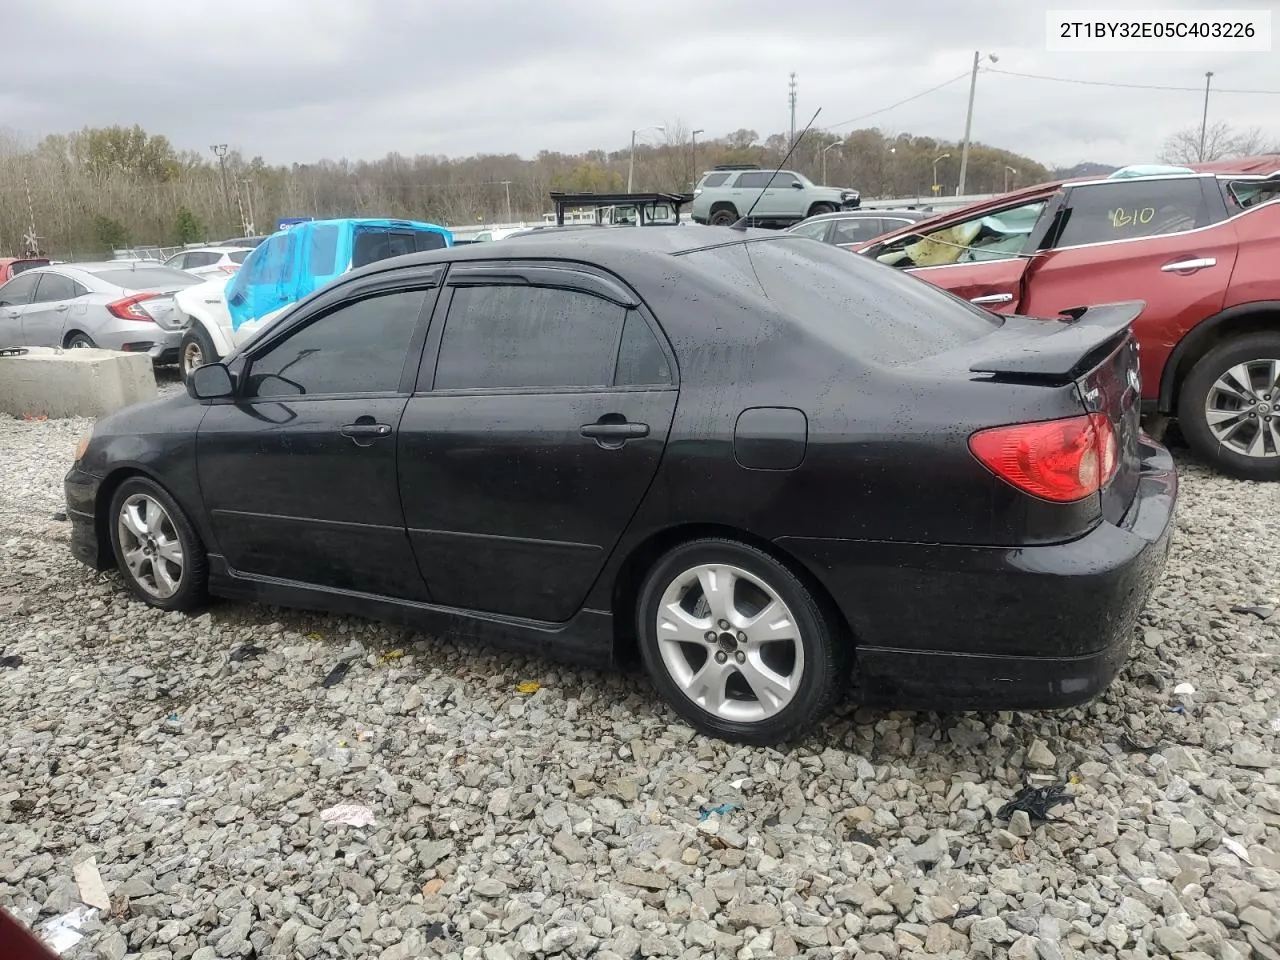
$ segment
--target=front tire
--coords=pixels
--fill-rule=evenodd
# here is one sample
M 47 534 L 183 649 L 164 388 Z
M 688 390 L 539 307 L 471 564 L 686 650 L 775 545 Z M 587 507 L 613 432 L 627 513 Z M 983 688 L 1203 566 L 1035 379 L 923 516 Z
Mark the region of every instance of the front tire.
M 815 203 L 809 210 L 805 218 L 825 214 L 836 212 L 838 208 L 836 205 L 827 203 Z
M 211 340 L 203 328 L 194 323 L 184 334 L 179 349 L 179 369 L 184 384 L 195 369 L 206 364 L 218 362 L 220 358 Z
M 1196 453 L 1229 477 L 1259 481 L 1280 481 L 1280 332 L 1259 332 L 1231 338 L 1213 348 L 1198 361 L 1184 381 L 1179 394 L 1178 417 L 1184 438 Z
M 131 593 L 149 605 L 166 611 L 189 611 L 201 605 L 207 597 L 207 556 L 199 537 L 183 510 L 161 486 L 146 478 L 135 477 L 127 480 L 115 491 L 110 504 L 109 524 L 112 546 L 119 569 Z
M 802 737 L 831 710 L 846 681 L 845 646 L 833 619 L 810 589 L 788 569 L 761 550 L 731 540 L 708 537 L 673 548 L 656 563 L 644 581 L 637 609 L 640 652 L 653 684 L 679 714 L 704 735 L 747 744 L 774 745 Z

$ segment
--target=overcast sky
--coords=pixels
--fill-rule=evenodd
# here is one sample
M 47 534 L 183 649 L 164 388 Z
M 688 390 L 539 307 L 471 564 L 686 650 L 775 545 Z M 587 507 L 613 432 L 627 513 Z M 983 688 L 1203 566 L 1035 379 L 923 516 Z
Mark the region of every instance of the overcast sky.
M 1218 87 L 1280 90 L 1280 53 L 1046 53 L 1045 10 L 1107 6 L 1088 0 L 918 0 L 914 2 L 730 0 L 334 0 L 5 0 L 5 82 L 0 88 L 0 124 L 29 138 L 91 126 L 137 123 L 185 148 L 202 150 L 221 142 L 276 163 L 332 158 L 377 158 L 391 151 L 450 155 L 623 147 L 633 128 L 680 120 L 711 138 L 745 126 L 765 136 L 788 128 L 788 73 L 797 72 L 799 126 L 820 106 L 819 126 L 841 124 L 968 71 L 975 48 L 998 54 L 996 69 L 1095 80 L 1202 87 L 1207 69 Z M 1051 166 L 1087 160 L 1120 163 L 1150 160 L 1171 131 L 1200 125 L 1203 93 L 1120 89 L 1049 82 L 983 72 L 978 80 L 973 138 L 1029 155 Z M 837 129 L 840 133 L 864 125 L 958 140 L 963 134 L 968 78 L 898 108 Z M 1221 93 L 1210 99 L 1210 121 L 1268 128 L 1280 139 L 1280 97 Z M 1143 9 L 1268 9 L 1266 0 L 1147 3 Z

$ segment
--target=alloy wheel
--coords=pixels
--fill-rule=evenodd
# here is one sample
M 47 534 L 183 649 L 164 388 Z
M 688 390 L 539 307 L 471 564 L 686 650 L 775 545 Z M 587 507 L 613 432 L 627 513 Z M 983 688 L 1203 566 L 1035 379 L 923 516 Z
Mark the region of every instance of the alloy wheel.
M 122 557 L 134 581 L 149 595 L 161 601 L 172 597 L 181 586 L 185 567 L 184 553 L 174 522 L 165 509 L 153 496 L 138 492 L 128 497 L 121 506 L 117 520 L 117 529 Z
M 1233 365 L 1220 375 L 1208 391 L 1204 412 L 1206 423 L 1217 441 L 1224 447 L 1244 456 L 1263 459 L 1280 457 L 1280 359 L 1269 358 L 1246 361 Z
M 718 719 L 735 722 L 756 722 L 773 717 L 791 703 L 803 678 L 805 663 L 799 628 L 789 607 L 765 581 L 742 568 L 724 564 L 698 564 L 674 578 L 663 593 L 657 612 L 656 633 L 662 662 L 671 679 L 695 705 Z
M 189 374 L 199 367 L 203 365 L 203 353 L 199 344 L 194 342 L 188 342 L 183 349 L 182 360 L 182 365 L 184 373 Z

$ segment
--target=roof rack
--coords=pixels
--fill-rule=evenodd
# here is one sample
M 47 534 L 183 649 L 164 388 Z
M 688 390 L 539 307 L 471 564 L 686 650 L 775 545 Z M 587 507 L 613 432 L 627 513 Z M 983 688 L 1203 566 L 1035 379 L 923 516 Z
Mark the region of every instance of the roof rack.
M 566 210 L 585 207 L 598 208 L 617 206 L 635 206 L 639 209 L 650 208 L 658 204 L 665 204 L 671 206 L 675 213 L 675 221 L 679 223 L 680 207 L 692 201 L 692 194 L 680 194 L 657 192 L 638 193 L 576 194 L 552 191 L 550 197 L 555 207 L 557 226 L 564 226 L 564 217 Z M 640 225 L 646 225 L 646 218 L 642 215 Z
M 713 167 L 715 171 L 759 170 L 763 169 L 759 164 L 749 163 L 731 163 L 727 164 L 720 164 Z

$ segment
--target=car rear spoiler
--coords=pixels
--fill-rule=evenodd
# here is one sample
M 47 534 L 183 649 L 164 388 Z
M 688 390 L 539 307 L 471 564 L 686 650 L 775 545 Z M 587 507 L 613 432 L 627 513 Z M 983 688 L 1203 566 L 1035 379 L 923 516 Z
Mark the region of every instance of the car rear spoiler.
M 1034 381 L 1070 382 L 1089 370 L 1125 336 L 1131 324 L 1146 307 L 1145 301 L 1126 301 L 1063 310 L 1060 323 L 1010 316 L 999 334 L 991 339 L 999 344 L 998 352 L 970 366 L 970 372 L 991 374 L 998 378 Z

